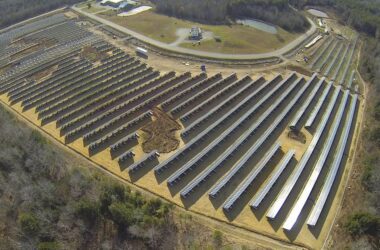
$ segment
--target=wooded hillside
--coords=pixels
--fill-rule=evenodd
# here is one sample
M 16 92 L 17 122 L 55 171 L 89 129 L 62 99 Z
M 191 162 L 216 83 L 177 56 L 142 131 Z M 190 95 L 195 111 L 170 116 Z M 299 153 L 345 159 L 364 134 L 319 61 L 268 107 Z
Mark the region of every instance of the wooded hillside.
M 187 249 L 220 249 L 225 242 L 225 236 L 219 231 L 213 231 L 202 225 L 189 214 L 178 211 L 174 213 L 171 205 L 156 198 L 150 198 L 137 191 L 130 188 L 96 169 L 86 161 L 75 155 L 62 149 L 16 118 L 13 113 L 6 112 L 0 103 L 0 246 L 0 250 L 23 249 L 48 250 L 79 249 L 111 249 L 115 250 L 134 249 L 147 250 L 151 249 L 166 250 L 182 248 Z
M 151 0 L 156 4 L 157 10 L 160 13 L 181 18 L 189 19 L 205 23 L 227 23 L 232 20 L 242 18 L 248 18 L 257 19 L 277 25 L 289 31 L 293 31 L 300 32 L 306 30 L 309 26 L 308 21 L 300 14 L 292 9 L 288 4 L 288 0 Z
M 19 22 L 23 20 L 58 8 L 67 5 L 77 3 L 82 1 L 80 0 L 0 0 L 0 28 L 3 28 L 12 24 Z

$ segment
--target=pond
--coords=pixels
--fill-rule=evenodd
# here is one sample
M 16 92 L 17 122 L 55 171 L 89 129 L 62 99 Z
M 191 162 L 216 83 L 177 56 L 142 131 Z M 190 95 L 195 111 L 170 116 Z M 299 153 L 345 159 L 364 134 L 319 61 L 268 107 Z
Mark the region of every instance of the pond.
M 274 26 L 257 20 L 251 19 L 243 19 L 239 20 L 236 20 L 237 23 L 252 27 L 259 30 L 269 33 L 273 34 L 277 34 L 277 28 Z
M 328 15 L 324 12 L 314 9 L 308 9 L 307 11 L 311 14 L 317 17 L 326 18 L 328 18 Z

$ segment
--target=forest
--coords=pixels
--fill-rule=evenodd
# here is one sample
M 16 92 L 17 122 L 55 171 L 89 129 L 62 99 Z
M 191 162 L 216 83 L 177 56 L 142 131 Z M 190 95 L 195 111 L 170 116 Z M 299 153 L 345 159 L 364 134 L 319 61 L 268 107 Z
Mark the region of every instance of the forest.
M 197 221 L 189 214 L 178 211 L 174 213 L 173 206 L 161 200 L 135 190 L 102 172 L 72 152 L 68 152 L 58 145 L 27 125 L 24 121 L 18 120 L 14 114 L 6 110 L 0 104 L 0 249 L 25 249 L 48 250 L 71 249 L 160 249 L 170 250 L 180 247 L 187 249 L 220 249 L 226 240 L 224 234 L 217 230 L 212 230 Z
M 7 26 L 35 16 L 64 6 L 76 3 L 81 2 L 81 0 L 0 0 L 0 28 L 3 28 Z
M 277 25 L 288 31 L 295 32 L 301 32 L 307 29 L 310 25 L 306 18 L 291 8 L 288 4 L 288 0 L 189 0 L 151 0 L 155 4 L 158 12 L 168 15 L 191 20 L 203 23 L 213 24 L 228 23 L 236 19 L 245 18 L 250 18 L 257 19 Z

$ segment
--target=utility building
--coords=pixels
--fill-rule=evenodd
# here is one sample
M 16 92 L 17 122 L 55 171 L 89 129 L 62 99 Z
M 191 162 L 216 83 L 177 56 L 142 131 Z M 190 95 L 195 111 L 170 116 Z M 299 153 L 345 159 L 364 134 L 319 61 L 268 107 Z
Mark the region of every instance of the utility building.
M 201 40 L 202 38 L 202 32 L 201 28 L 197 27 L 192 27 L 190 32 L 189 39 L 192 40 Z

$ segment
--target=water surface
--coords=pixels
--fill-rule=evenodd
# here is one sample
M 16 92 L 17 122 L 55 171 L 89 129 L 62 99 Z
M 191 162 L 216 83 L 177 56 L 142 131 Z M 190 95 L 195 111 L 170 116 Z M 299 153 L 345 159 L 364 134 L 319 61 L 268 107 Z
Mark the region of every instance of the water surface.
M 257 20 L 251 19 L 241 19 L 243 20 L 238 20 L 236 21 L 237 23 L 252 27 L 265 32 L 273 34 L 277 34 L 277 28 L 274 26 Z
M 309 13 L 315 16 L 324 18 L 328 18 L 328 15 L 324 12 L 314 9 L 310 9 L 306 11 L 310 12 Z

